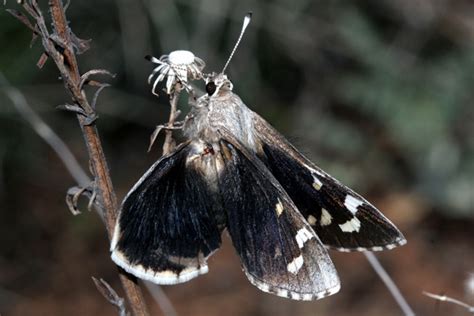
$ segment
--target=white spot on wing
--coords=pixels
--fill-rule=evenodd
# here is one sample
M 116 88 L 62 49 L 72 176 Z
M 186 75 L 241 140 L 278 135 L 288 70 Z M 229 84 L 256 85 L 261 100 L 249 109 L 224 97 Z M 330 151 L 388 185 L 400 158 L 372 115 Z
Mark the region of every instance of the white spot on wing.
M 288 272 L 295 274 L 300 270 L 304 262 L 302 255 L 301 255 L 297 257 L 287 265 L 287 268 Z
M 265 292 L 269 292 L 270 290 L 270 286 L 267 284 L 263 283 L 261 284 L 260 284 L 258 288 L 263 291 Z
M 309 215 L 307 219 L 307 221 L 311 226 L 312 224 L 312 226 L 316 224 L 317 220 L 313 215 Z
M 326 174 L 324 174 L 324 173 L 313 168 L 307 165 L 305 165 L 306 168 L 310 170 L 312 174 L 316 174 L 324 178 L 325 176 L 326 178 Z
M 321 226 L 325 226 L 330 225 L 332 221 L 332 217 L 328 211 L 326 209 L 322 208 L 320 224 Z
M 344 204 L 347 209 L 353 214 L 355 215 L 358 211 L 357 208 L 364 203 L 360 200 L 350 195 L 346 195 L 345 201 Z
M 315 237 L 305 228 L 301 228 L 297 233 L 295 237 L 296 240 L 300 249 L 304 247 L 305 242 Z
M 278 199 L 278 202 L 275 207 L 276 212 L 278 216 L 278 217 L 282 214 L 284 210 L 282 202 Z
M 277 289 L 276 291 L 276 295 L 281 296 L 279 297 L 284 297 L 288 298 L 289 294 L 288 290 L 284 289 Z
M 361 223 L 358 218 L 354 217 L 343 224 L 340 224 L 339 226 L 342 231 L 345 232 L 351 233 L 352 232 L 359 232 L 361 225 Z
M 316 190 L 320 190 L 323 185 L 323 184 L 318 177 L 314 174 L 312 174 L 313 178 L 313 186 Z

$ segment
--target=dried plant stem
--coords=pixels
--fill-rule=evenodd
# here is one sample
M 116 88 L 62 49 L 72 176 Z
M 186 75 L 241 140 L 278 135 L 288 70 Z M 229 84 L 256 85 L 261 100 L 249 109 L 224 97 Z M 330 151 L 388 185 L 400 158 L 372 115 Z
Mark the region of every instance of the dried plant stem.
M 68 25 L 62 1 L 58 0 L 49 0 L 49 6 L 54 33 L 50 34 L 40 8 L 35 0 L 22 2 L 24 8 L 35 20 L 34 33 L 41 38 L 45 53 L 40 60 L 39 66 L 43 65 L 47 57 L 53 59 L 60 73 L 66 88 L 70 93 L 77 110 L 77 116 L 86 144 L 99 200 L 104 209 L 106 226 L 109 238 L 112 237 L 117 215 L 117 200 L 113 188 L 109 171 L 97 129 L 94 122 L 95 110 L 89 103 L 82 87 L 83 81 L 80 74 L 74 50 L 84 50 L 87 46 L 86 42 L 79 39 L 74 35 Z M 120 270 L 120 279 L 130 305 L 134 315 L 140 316 L 149 314 L 140 288 L 136 278 Z M 18 17 L 17 12 L 10 12 Z
M 380 262 L 375 255 L 371 252 L 365 252 L 363 253 L 372 267 L 388 289 L 395 300 L 402 310 L 405 316 L 414 316 L 415 314 L 411 307 L 409 305 L 392 279 L 383 267 Z
M 170 112 L 168 124 L 169 127 L 172 127 L 179 113 L 177 110 L 177 106 L 181 90 L 181 86 L 178 82 L 174 87 L 174 91 L 170 98 Z M 163 146 L 163 156 L 169 153 L 175 148 L 176 144 L 173 138 L 173 132 L 170 128 L 165 131 L 165 140 Z
M 117 216 L 117 201 L 113 187 L 109 171 L 97 129 L 94 123 L 90 125 L 86 125 L 86 117 L 77 115 L 87 147 L 93 170 L 97 189 L 105 210 L 106 225 L 109 237 L 111 240 Z M 81 80 L 76 58 L 73 49 L 66 19 L 63 5 L 61 0 L 50 0 L 51 13 L 54 27 L 59 37 L 64 40 L 67 45 L 64 54 L 70 66 L 70 78 L 76 85 L 70 85 L 67 81 L 66 85 L 72 93 L 73 97 L 76 101 L 85 100 L 81 106 L 85 111 L 90 113 L 95 110 L 91 108 L 83 94 L 80 85 Z M 136 278 L 126 273 L 122 270 L 120 273 L 120 279 L 134 315 L 149 315 L 142 292 L 138 285 Z

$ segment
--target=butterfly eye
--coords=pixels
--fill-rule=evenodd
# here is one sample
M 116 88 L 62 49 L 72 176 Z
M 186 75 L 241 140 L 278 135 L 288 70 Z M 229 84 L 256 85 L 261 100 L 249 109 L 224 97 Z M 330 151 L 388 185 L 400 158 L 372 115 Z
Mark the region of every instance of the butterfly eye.
M 215 93 L 216 89 L 216 86 L 214 82 L 212 81 L 210 81 L 210 82 L 206 84 L 206 92 L 207 92 L 209 96 L 211 96 Z

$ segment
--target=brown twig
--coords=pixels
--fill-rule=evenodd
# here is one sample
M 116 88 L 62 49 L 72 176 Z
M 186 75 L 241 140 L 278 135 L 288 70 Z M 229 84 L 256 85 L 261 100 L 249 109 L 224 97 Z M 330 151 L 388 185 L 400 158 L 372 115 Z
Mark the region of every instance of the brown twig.
M 23 7 L 34 20 L 34 34 L 40 37 L 47 56 L 54 61 L 60 73 L 64 83 L 72 98 L 74 105 L 81 109 L 83 113 L 76 112 L 77 118 L 80 124 L 87 147 L 99 199 L 104 208 L 105 214 L 105 222 L 109 238 L 112 236 L 117 214 L 117 200 L 114 192 L 108 167 L 95 123 L 95 110 L 90 104 L 82 87 L 82 81 L 76 58 L 76 53 L 83 53 L 88 47 L 87 42 L 76 37 L 69 27 L 65 14 L 64 8 L 61 0 L 49 0 L 49 7 L 52 20 L 53 31 L 50 35 L 45 20 L 36 0 L 22 2 Z M 141 290 L 138 285 L 136 278 L 120 270 L 120 278 L 127 297 L 134 315 L 149 315 Z
M 181 86 L 180 83 L 176 83 L 173 92 L 170 97 L 170 112 L 168 124 L 168 127 L 172 127 L 174 124 L 176 119 L 179 114 L 179 111 L 177 111 L 177 106 L 181 90 Z M 170 129 L 166 129 L 165 133 L 165 140 L 163 144 L 163 156 L 169 153 L 175 148 L 176 144 L 173 138 L 173 131 Z

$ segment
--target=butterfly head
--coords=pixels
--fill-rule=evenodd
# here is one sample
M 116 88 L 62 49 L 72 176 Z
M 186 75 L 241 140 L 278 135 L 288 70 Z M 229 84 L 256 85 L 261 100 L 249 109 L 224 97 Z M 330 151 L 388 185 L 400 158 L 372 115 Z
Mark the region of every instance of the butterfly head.
M 210 75 L 205 79 L 206 83 L 206 91 L 209 97 L 216 97 L 225 95 L 227 93 L 233 89 L 233 85 L 231 81 L 229 80 L 225 74 L 221 73 L 218 74 L 214 73 Z

